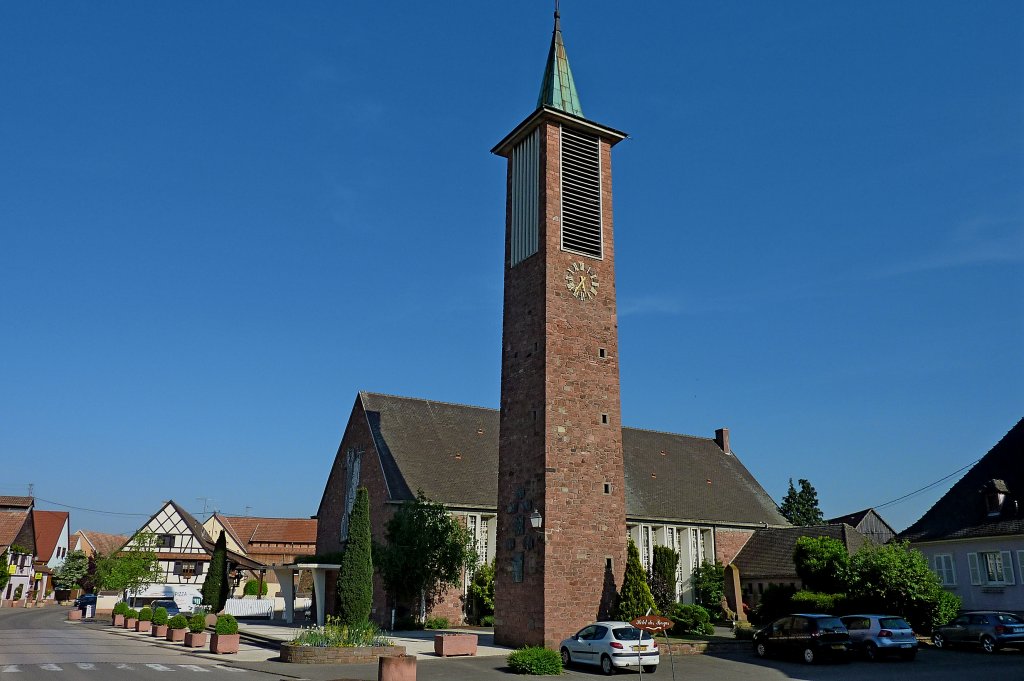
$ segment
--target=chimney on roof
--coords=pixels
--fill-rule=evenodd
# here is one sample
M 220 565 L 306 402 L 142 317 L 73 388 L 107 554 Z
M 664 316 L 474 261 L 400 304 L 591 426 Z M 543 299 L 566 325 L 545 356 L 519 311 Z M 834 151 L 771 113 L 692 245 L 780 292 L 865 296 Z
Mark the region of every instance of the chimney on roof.
M 727 454 L 731 454 L 729 438 L 729 432 L 728 428 L 720 428 L 715 430 L 715 440 L 717 445 Z

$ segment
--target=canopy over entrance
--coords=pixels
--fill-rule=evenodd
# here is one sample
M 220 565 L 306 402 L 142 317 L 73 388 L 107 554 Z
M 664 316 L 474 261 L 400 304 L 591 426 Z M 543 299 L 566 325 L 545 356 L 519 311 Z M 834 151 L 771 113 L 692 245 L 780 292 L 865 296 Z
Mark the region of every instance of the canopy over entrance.
M 310 563 L 293 563 L 289 564 L 268 566 L 275 574 L 280 585 L 285 608 L 284 617 L 285 621 L 290 624 L 294 622 L 294 577 L 302 570 L 309 570 L 313 573 L 314 600 L 316 607 L 316 624 L 322 626 L 325 621 L 325 611 L 326 573 L 330 570 L 336 571 L 340 569 L 340 564 Z

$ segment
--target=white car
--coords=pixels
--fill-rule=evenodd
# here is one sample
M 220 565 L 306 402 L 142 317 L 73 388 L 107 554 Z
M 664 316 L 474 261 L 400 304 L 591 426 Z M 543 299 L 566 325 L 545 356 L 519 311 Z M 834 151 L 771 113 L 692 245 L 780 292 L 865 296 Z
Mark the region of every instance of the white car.
M 642 667 L 642 672 L 650 674 L 655 672 L 660 659 L 657 643 L 648 632 L 637 629 L 627 622 L 617 621 L 595 622 L 583 628 L 573 636 L 562 641 L 560 645 L 560 652 L 563 665 L 567 667 L 572 663 L 598 665 L 604 674 L 611 675 L 619 667 Z

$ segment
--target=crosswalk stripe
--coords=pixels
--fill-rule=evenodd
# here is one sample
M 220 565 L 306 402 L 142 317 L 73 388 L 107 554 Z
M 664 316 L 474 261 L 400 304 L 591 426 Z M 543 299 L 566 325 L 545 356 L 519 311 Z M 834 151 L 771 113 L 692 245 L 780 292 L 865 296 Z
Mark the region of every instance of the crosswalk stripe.
M 5 665 L 3 669 L 0 672 L 1 673 L 17 673 L 22 671 L 17 665 Z
M 51 663 L 46 664 L 42 664 L 38 667 L 43 670 L 48 671 L 62 672 L 63 670 L 59 665 Z
M 77 667 L 82 670 L 96 670 L 95 664 L 91 663 L 76 663 Z
M 129 670 L 134 670 L 134 667 L 128 664 L 124 663 L 120 663 L 116 665 L 117 670 L 118 669 Z
M 162 664 L 151 663 L 144 665 L 147 667 L 156 671 L 165 672 L 171 672 L 175 670 Z
M 184 669 L 195 672 L 202 672 L 207 673 L 211 670 L 198 665 L 188 664 L 183 665 L 176 665 Z
M 218 669 L 229 672 L 242 673 L 246 672 L 246 669 L 230 667 L 218 665 L 215 665 Z

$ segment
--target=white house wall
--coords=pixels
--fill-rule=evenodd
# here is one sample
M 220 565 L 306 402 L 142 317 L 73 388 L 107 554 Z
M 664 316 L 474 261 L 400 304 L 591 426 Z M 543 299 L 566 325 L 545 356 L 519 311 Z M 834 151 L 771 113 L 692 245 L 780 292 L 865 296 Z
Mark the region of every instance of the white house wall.
M 929 565 L 944 581 L 944 588 L 960 597 L 963 609 L 993 609 L 1015 611 L 1024 611 L 1024 535 L 955 540 L 914 544 L 913 547 L 921 551 L 927 559 Z M 992 580 L 985 566 L 984 554 L 998 554 L 1002 570 L 1002 580 Z M 972 563 L 977 566 L 972 572 Z

